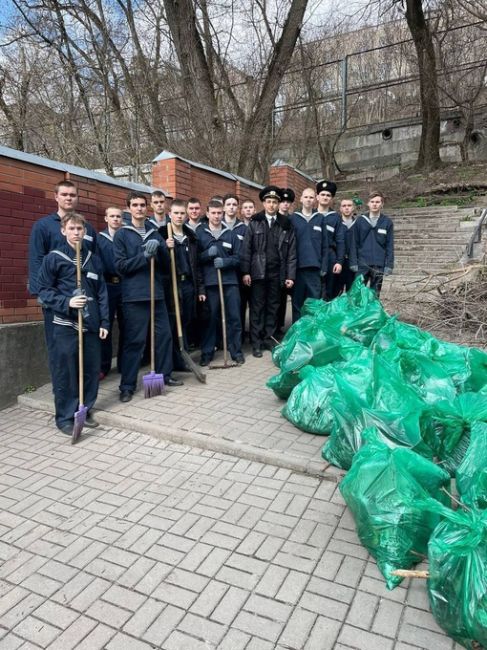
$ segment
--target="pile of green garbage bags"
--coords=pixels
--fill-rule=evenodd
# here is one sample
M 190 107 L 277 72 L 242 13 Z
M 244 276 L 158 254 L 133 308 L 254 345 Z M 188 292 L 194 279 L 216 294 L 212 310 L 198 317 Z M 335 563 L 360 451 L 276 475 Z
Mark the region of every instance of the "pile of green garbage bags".
M 388 315 L 373 292 L 357 277 L 350 291 L 330 302 L 306 300 L 302 318 L 293 325 L 273 352 L 273 361 L 280 371 L 267 382 L 278 398 L 286 400 L 281 413 L 295 426 L 311 434 L 327 436 L 321 455 L 330 463 L 348 471 L 339 487 L 354 518 L 359 538 L 377 562 L 390 590 L 402 581 L 393 571 L 411 568 L 427 556 L 429 563 L 428 592 L 432 611 L 439 625 L 459 643 L 469 648 L 475 643 L 487 646 L 487 352 L 439 340 L 427 332 Z M 452 491 L 459 497 L 452 500 Z

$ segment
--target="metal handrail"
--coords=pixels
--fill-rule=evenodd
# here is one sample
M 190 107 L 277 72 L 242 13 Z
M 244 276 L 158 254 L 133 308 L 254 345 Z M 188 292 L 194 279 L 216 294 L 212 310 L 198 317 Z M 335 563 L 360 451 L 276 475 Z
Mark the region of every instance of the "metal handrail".
M 467 259 L 472 259 L 474 250 L 474 245 L 480 243 L 482 238 L 481 232 L 484 224 L 487 218 L 487 208 L 484 208 L 481 213 L 480 217 L 468 243 L 466 249 L 466 255 Z

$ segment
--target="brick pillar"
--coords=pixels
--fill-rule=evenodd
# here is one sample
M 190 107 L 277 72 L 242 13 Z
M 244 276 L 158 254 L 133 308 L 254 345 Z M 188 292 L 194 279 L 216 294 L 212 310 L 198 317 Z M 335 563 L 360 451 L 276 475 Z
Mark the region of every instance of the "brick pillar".
M 191 197 L 191 167 L 189 163 L 181 160 L 175 156 L 175 157 L 160 160 L 153 163 L 152 170 L 152 186 L 156 188 L 160 187 L 167 191 L 172 198 L 187 199 Z
M 296 201 L 299 202 L 299 198 L 303 190 L 308 187 L 315 188 L 315 182 L 312 178 L 289 165 L 283 162 L 279 162 L 281 163 L 272 165 L 269 169 L 269 183 L 284 188 L 291 188 L 295 191 L 296 197 Z

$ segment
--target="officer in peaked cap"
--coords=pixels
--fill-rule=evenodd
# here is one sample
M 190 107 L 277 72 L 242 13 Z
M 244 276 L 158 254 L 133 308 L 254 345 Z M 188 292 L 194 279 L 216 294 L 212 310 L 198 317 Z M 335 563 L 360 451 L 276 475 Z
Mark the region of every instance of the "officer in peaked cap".
M 263 203 L 266 198 L 275 198 L 279 203 L 282 199 L 281 196 L 281 191 L 279 187 L 272 185 L 264 187 L 259 194 L 259 198 Z
M 333 198 L 336 194 L 337 190 L 337 186 L 334 182 L 327 180 L 323 180 L 319 182 L 318 182 L 316 186 L 316 191 L 317 195 L 324 191 L 329 192 L 332 196 Z

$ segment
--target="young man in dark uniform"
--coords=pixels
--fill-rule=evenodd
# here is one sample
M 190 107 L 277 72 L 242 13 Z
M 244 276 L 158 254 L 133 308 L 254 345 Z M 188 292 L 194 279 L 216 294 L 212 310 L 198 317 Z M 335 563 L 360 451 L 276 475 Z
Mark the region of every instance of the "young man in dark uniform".
M 351 232 L 350 253 L 349 258 L 350 270 L 363 274 L 365 284 L 374 290 L 379 297 L 384 276 L 392 274 L 394 263 L 394 241 L 393 222 L 389 217 L 381 212 L 384 202 L 384 195 L 380 192 L 370 192 L 368 203 L 369 212 L 361 215 L 357 218 Z
M 38 296 L 38 276 L 44 257 L 52 250 L 65 244 L 65 238 L 61 232 L 61 218 L 75 210 L 78 202 L 78 192 L 75 184 L 69 180 L 65 180 L 58 183 L 55 187 L 55 200 L 57 204 L 57 210 L 35 222 L 32 228 L 29 241 L 28 255 L 29 275 L 28 289 L 31 295 Z M 53 331 L 53 312 L 47 305 L 43 305 L 43 311 L 46 343 L 48 352 L 48 359 L 52 359 Z M 96 233 L 92 225 L 86 224 L 84 238 L 84 242 L 92 252 L 96 252 Z M 53 369 L 49 362 L 50 373 L 52 378 Z
M 171 377 L 173 368 L 172 353 L 172 335 L 165 300 L 163 282 L 163 270 L 167 271 L 169 267 L 169 254 L 165 243 L 158 231 L 146 218 L 147 202 L 144 193 L 130 192 L 127 199 L 127 205 L 132 217 L 132 225 L 124 226 L 115 234 L 114 241 L 115 268 L 122 278 L 122 296 L 125 328 L 121 364 L 120 401 L 125 402 L 130 401 L 136 389 L 137 377 L 150 324 L 150 260 L 155 257 L 155 372 L 164 375 L 164 381 L 167 386 L 180 386 L 182 382 Z
M 306 188 L 301 195 L 302 206 L 300 211 L 296 211 L 291 215 L 290 219 L 295 231 L 297 255 L 297 271 L 292 300 L 293 316 L 293 323 L 301 317 L 301 308 L 306 298 L 320 298 L 322 278 L 326 275 L 328 267 L 328 241 L 326 225 L 324 215 L 314 210 L 315 192 L 313 188 Z
M 85 231 L 85 221 L 82 215 L 71 212 L 61 218 L 61 235 L 64 240 L 45 256 L 36 279 L 39 298 L 53 312 L 53 344 L 50 350 L 55 408 L 55 419 L 57 427 L 65 434 L 72 435 L 75 414 L 79 406 L 78 365 L 78 310 L 83 309 L 84 385 L 84 405 L 89 410 L 84 424 L 89 427 L 98 426 L 90 412 L 96 400 L 98 389 L 100 366 L 100 339 L 105 339 L 108 333 L 108 300 L 101 262 L 90 250 L 83 238 Z M 81 259 L 82 267 L 81 292 L 77 287 L 76 243 L 81 243 Z
M 244 221 L 239 219 L 237 215 L 239 204 L 239 200 L 236 194 L 228 193 L 223 198 L 224 222 L 227 227 L 234 231 L 242 244 L 247 227 Z M 242 345 L 245 341 L 245 334 L 246 314 L 250 299 L 250 289 L 240 281 L 239 289 L 240 295 L 240 310 L 242 334 Z
M 105 221 L 108 227 L 97 235 L 97 251 L 102 263 L 108 295 L 109 311 L 109 334 L 102 343 L 101 350 L 101 368 L 100 379 L 104 378 L 111 370 L 113 353 L 112 337 L 113 324 L 116 316 L 118 327 L 117 371 L 120 371 L 120 363 L 124 332 L 123 321 L 121 278 L 115 269 L 113 239 L 116 233 L 123 225 L 122 209 L 112 206 L 105 209 Z
M 262 347 L 272 350 L 275 345 L 273 338 L 276 330 L 282 288 L 290 289 L 293 287 L 296 273 L 296 246 L 294 230 L 288 217 L 278 212 L 279 204 L 281 197 L 279 188 L 275 186 L 266 186 L 259 195 L 265 209 L 253 217 L 247 229 L 240 253 L 240 268 L 243 278 L 243 283 L 250 288 L 250 334 L 254 357 L 262 357 Z
M 222 222 L 223 216 L 223 204 L 215 199 L 209 202 L 207 211 L 208 223 L 203 223 L 197 228 L 196 233 L 198 240 L 199 259 L 203 276 L 204 292 L 199 296 L 206 296 L 209 312 L 209 319 L 206 325 L 202 336 L 200 365 L 207 365 L 213 358 L 221 314 L 217 269 L 221 272 L 225 304 L 228 348 L 232 359 L 239 364 L 243 364 L 245 360 L 241 349 L 241 329 L 239 283 L 239 252 L 241 243 L 235 232 L 230 229 Z
M 203 295 L 202 280 L 198 259 L 198 246 L 195 231 L 185 222 L 186 216 L 186 202 L 176 199 L 171 203 L 170 219 L 174 235 L 168 239 L 167 225 L 160 230 L 169 250 L 174 248 L 181 319 L 185 349 L 188 349 L 188 330 L 195 317 L 197 296 Z M 175 369 L 183 369 L 185 365 L 178 347 L 174 360 Z M 173 339 L 177 340 L 177 330 L 175 321 L 173 327 Z M 174 299 L 172 294 L 171 299 L 172 304 Z M 205 297 L 201 298 L 202 302 Z
M 335 182 L 324 180 L 317 183 L 316 188 L 318 207 L 318 211 L 324 215 L 327 231 L 329 251 L 328 252 L 328 266 L 327 273 L 324 279 L 322 290 L 322 297 L 327 301 L 331 300 L 337 296 L 339 292 L 339 285 L 338 278 L 342 270 L 345 256 L 345 229 L 342 223 L 341 217 L 336 211 L 332 209 L 333 200 L 337 190 Z
M 338 293 L 350 290 L 356 274 L 350 269 L 349 260 L 351 237 L 351 231 L 354 225 L 356 217 L 354 213 L 355 207 L 354 201 L 350 198 L 343 198 L 340 203 L 340 213 L 343 225 L 346 229 L 345 236 L 345 254 L 344 261 L 341 273 L 337 277 L 336 282 L 336 286 Z
M 279 204 L 279 213 L 283 215 L 288 219 L 293 212 L 292 207 L 295 201 L 295 191 L 291 188 L 281 188 L 280 192 L 281 200 Z M 283 335 L 285 326 L 288 297 L 292 292 L 284 287 L 281 290 L 281 296 L 278 314 L 278 318 L 276 336 L 278 338 Z

